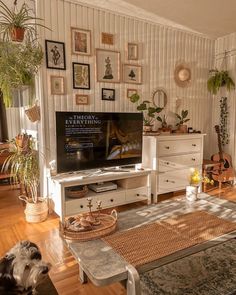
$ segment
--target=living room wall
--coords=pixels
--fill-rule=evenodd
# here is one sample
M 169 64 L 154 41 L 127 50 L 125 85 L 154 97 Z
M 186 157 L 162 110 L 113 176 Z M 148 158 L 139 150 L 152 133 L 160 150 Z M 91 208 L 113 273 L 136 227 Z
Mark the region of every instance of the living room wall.
M 123 112 L 135 112 L 137 107 L 127 99 L 127 88 L 136 88 L 143 100 L 150 100 L 152 91 L 158 87 L 162 87 L 166 90 L 168 97 L 168 103 L 165 111 L 168 117 L 168 122 L 174 125 L 175 121 L 174 112 L 184 109 L 189 109 L 189 126 L 208 134 L 212 131 L 211 122 L 212 97 L 207 91 L 206 84 L 209 69 L 213 67 L 214 53 L 214 41 L 204 36 L 162 25 L 106 10 L 88 6 L 70 1 L 54 0 L 39 0 L 37 14 L 45 20 L 45 24 L 52 31 L 42 29 L 40 33 L 44 47 L 44 39 L 65 42 L 66 60 L 66 70 L 48 69 L 44 64 L 40 79 L 43 87 L 41 95 L 42 115 L 42 129 L 45 135 L 45 151 L 48 161 L 55 159 L 56 148 L 55 143 L 55 111 L 100 111 Z M 121 55 L 121 64 L 129 63 L 126 56 L 127 42 L 135 42 L 139 44 L 139 60 L 132 62 L 142 66 L 143 72 L 142 85 L 119 83 L 103 83 L 96 81 L 95 66 L 96 61 L 95 54 L 95 48 L 99 48 L 119 51 Z M 92 56 L 71 55 L 71 27 L 91 30 L 92 38 Z M 75 90 L 72 86 L 72 62 L 78 62 L 90 64 L 90 71 L 91 85 L 90 90 Z M 191 84 L 185 88 L 178 87 L 174 81 L 174 71 L 176 64 L 181 61 L 188 63 L 192 72 Z M 66 84 L 66 95 L 51 95 L 50 76 L 61 76 L 65 78 Z M 101 100 L 101 88 L 114 88 L 116 93 L 115 101 L 107 101 Z M 84 106 L 75 104 L 75 94 L 89 94 L 89 104 Z M 114 34 L 114 45 L 104 45 L 101 41 L 101 32 Z M 205 141 L 205 156 L 211 155 L 211 145 L 208 135 Z M 178 108 L 176 102 L 181 103 Z

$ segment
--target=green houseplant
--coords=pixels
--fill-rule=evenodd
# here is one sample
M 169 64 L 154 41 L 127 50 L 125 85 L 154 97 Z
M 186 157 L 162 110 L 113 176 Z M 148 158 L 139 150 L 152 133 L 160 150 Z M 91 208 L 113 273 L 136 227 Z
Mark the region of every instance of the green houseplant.
M 6 107 L 12 106 L 13 94 L 14 90 L 20 89 L 22 86 L 27 85 L 31 91 L 31 96 L 33 95 L 34 87 L 34 77 L 38 70 L 42 62 L 43 58 L 43 52 L 41 46 L 36 42 L 28 42 L 20 44 L 9 42 L 0 42 L 0 88 L 3 94 L 4 103 Z
M 163 108 L 152 106 L 154 105 L 150 105 L 151 103 L 150 101 L 146 100 L 137 105 L 137 110 L 143 112 L 144 127 L 144 131 L 151 131 L 152 129 L 153 123 L 155 119 L 155 115 L 163 110 Z M 132 103 L 136 103 L 140 100 L 140 96 L 136 93 L 130 97 L 130 100 Z
M 25 2 L 18 10 L 17 5 L 17 0 L 14 1 L 14 6 L 12 10 L 1 0 L 0 1 L 0 31 L 3 35 L 3 40 L 6 41 L 12 40 L 13 41 L 22 42 L 25 36 L 29 40 L 34 40 L 36 35 L 36 30 L 37 26 L 46 27 L 43 25 L 37 22 L 42 19 L 35 17 L 33 12 Z
M 230 76 L 227 70 L 222 70 L 220 71 L 216 69 L 212 69 L 214 70 L 210 70 L 211 77 L 208 79 L 207 84 L 208 91 L 216 95 L 220 88 L 225 86 L 228 91 L 229 91 L 235 88 L 235 84 L 233 80 Z
M 187 133 L 187 125 L 183 124 L 189 121 L 190 119 L 187 118 L 188 114 L 188 110 L 182 110 L 180 114 L 175 114 L 177 118 L 178 121 L 176 125 L 178 128 L 179 132 L 186 133 Z
M 12 183 L 15 184 L 19 183 L 23 189 L 23 194 L 19 198 L 26 203 L 25 215 L 28 222 L 39 222 L 45 220 L 47 216 L 48 212 L 48 208 L 46 200 L 40 197 L 39 192 L 39 182 L 40 178 L 39 161 L 39 156 L 38 151 L 35 150 L 35 143 L 32 137 L 27 134 L 22 134 L 15 137 L 10 143 L 9 151 L 10 155 L 5 161 L 2 170 L 9 171 L 12 178 Z

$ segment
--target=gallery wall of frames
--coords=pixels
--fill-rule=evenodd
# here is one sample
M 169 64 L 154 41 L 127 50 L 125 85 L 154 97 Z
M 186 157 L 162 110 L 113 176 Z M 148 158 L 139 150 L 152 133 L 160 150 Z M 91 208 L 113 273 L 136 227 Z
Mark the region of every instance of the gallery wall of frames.
M 97 8 L 91 7 L 68 0 L 49 0 L 42 0 L 38 2 L 38 16 L 45 19 L 45 25 L 52 30 L 41 29 L 40 33 L 45 51 L 45 63 L 41 74 L 43 118 L 45 137 L 45 152 L 50 160 L 55 159 L 55 111 L 84 111 L 137 112 L 135 103 L 130 102 L 129 97 L 134 93 L 138 93 L 142 100 L 150 100 L 152 92 L 158 87 L 164 88 L 167 94 L 168 102 L 164 111 L 168 116 L 168 120 L 173 124 L 174 117 L 173 113 L 181 109 L 188 109 L 191 119 L 191 125 L 203 132 L 209 133 L 208 127 L 210 123 L 209 111 L 211 107 L 211 98 L 204 84 L 208 77 L 208 69 L 212 67 L 214 56 L 214 41 L 203 36 L 162 25 L 152 23 L 147 20 L 140 19 Z M 174 70 L 177 64 L 184 60 L 191 68 L 191 83 L 186 87 L 179 87 L 174 81 Z M 206 146 L 210 149 L 210 141 L 206 140 Z

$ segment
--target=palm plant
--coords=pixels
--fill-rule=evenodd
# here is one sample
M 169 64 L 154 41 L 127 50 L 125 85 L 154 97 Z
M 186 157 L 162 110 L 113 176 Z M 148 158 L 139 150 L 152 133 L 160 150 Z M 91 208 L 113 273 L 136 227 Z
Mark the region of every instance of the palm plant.
M 17 8 L 17 0 L 14 1 L 14 8 L 10 9 L 2 0 L 0 0 L 0 31 L 3 35 L 3 41 L 7 41 L 11 40 L 21 42 L 23 41 L 25 35 L 27 39 L 32 41 L 36 35 L 36 27 L 39 26 L 46 28 L 46 27 L 38 22 L 36 22 L 43 19 L 35 17 L 33 12 L 26 3 L 23 3 L 19 10 Z
M 39 172 L 39 163 L 38 152 L 34 149 L 35 143 L 32 137 L 26 134 L 15 136 L 15 138 L 10 142 L 10 155 L 5 161 L 2 169 L 5 171 L 9 171 L 12 178 L 12 184 L 20 183 L 24 187 L 25 195 L 25 201 L 32 203 L 36 203 L 40 201 L 38 192 L 40 175 Z

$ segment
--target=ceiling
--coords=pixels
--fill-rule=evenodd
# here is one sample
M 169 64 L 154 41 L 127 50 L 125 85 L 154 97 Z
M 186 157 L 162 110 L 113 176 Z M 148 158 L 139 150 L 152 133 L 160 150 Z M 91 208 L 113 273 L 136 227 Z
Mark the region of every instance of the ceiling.
M 236 32 L 236 0 L 224 0 L 226 1 L 218 0 L 145 0 L 122 0 L 127 3 L 127 5 L 131 4 L 136 6 L 158 16 L 172 21 L 173 22 L 213 38 L 217 38 L 231 33 Z

